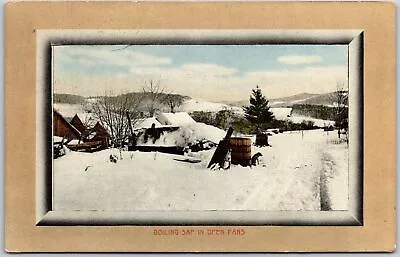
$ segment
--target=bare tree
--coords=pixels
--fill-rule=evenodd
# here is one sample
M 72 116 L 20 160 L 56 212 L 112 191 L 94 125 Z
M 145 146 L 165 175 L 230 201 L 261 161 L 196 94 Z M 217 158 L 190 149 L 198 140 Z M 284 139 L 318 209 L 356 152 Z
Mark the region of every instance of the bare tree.
M 86 130 L 89 130 L 94 127 L 97 121 L 96 120 L 91 113 L 91 103 L 86 100 L 84 100 L 81 104 L 82 109 L 87 113 L 89 113 L 89 115 L 86 115 L 82 117 L 80 117 L 83 124 Z
M 175 109 L 178 108 L 183 104 L 183 100 L 184 100 L 183 96 L 175 94 L 168 94 L 166 100 L 167 103 L 170 109 L 170 112 L 173 113 L 177 110 Z
M 126 113 L 129 113 L 132 121 L 138 120 L 139 114 L 138 107 L 140 103 L 140 98 L 137 96 L 131 94 L 115 96 L 111 96 L 111 94 L 107 94 L 104 96 L 100 97 L 95 101 L 90 104 L 90 112 L 94 115 L 95 119 L 99 121 L 102 126 L 109 130 L 111 138 L 112 144 L 115 146 L 121 146 L 126 139 L 130 136 L 130 125 L 127 118 Z
M 333 93 L 332 98 L 333 103 L 335 107 L 335 125 L 338 129 L 338 136 L 340 139 L 341 131 L 344 129 L 347 133 L 348 127 L 348 85 L 341 81 L 337 81 L 336 86 L 336 91 Z
M 162 106 L 167 102 L 167 98 L 168 94 L 164 92 L 166 91 L 165 90 L 161 85 L 160 81 L 152 80 L 148 80 L 150 81 L 146 81 L 144 87 L 143 85 L 143 90 L 144 96 L 148 102 L 147 103 L 146 108 L 150 116 L 154 116 L 155 113 L 161 110 Z

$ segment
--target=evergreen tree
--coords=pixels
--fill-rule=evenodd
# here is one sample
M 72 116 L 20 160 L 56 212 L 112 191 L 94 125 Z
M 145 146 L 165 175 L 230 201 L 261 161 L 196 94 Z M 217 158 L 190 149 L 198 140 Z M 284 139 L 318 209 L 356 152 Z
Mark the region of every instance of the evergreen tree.
M 243 108 L 245 112 L 245 118 L 253 124 L 256 128 L 258 133 L 263 130 L 267 129 L 270 124 L 274 119 L 274 114 L 270 111 L 269 102 L 263 95 L 260 88 L 257 85 L 256 89 L 252 89 L 252 95 L 250 98 L 250 105 Z

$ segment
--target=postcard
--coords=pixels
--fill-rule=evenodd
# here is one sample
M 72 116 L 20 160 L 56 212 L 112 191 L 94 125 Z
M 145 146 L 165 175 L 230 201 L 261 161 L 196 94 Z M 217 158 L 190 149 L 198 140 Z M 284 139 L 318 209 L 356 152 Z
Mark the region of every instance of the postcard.
M 247 24 L 250 13 L 260 14 L 259 6 L 272 13 L 271 8 L 280 8 L 284 3 L 243 3 L 247 12 L 239 20 L 250 27 L 221 25 L 217 27 L 200 26 L 204 22 L 196 17 L 217 17 L 202 11 L 222 3 L 106 3 L 116 9 L 107 14 L 93 13 L 87 6 L 105 10 L 101 3 L 12 3 L 7 5 L 8 32 L 6 62 L 6 74 L 10 74 L 6 83 L 8 133 L 6 183 L 6 246 L 8 251 L 136 252 L 181 251 L 275 252 L 300 251 L 392 251 L 394 246 L 394 140 L 393 126 L 381 126 L 394 118 L 394 56 L 394 24 L 390 17 L 381 21 L 386 26 L 379 30 L 360 17 L 344 25 L 334 20 L 320 24 L 319 9 L 324 11 L 334 3 L 289 3 L 297 10 L 307 10 L 314 15 L 310 21 L 301 19 L 303 26 L 285 26 L 291 15 L 274 25 L 260 21 L 261 26 Z M 178 11 L 180 20 L 186 20 L 189 9 L 196 13 L 189 26 L 176 26 L 170 18 L 160 24 L 145 16 L 137 26 L 123 27 L 130 22 L 127 9 L 139 16 L 151 10 L 166 18 L 163 7 Z M 43 21 L 29 15 L 21 24 L 14 21 L 30 8 L 39 13 L 51 8 L 62 15 L 71 7 L 99 18 L 72 28 L 69 24 L 80 24 L 76 10 L 65 21 L 51 15 Z M 18 139 L 22 140 L 16 117 L 26 117 L 29 139 L 32 143 L 21 159 L 29 161 L 23 170 L 17 163 L 21 144 L 10 145 Z M 392 15 L 394 6 L 386 3 L 344 3 L 338 5 L 368 16 L 373 5 Z M 35 45 L 29 45 L 11 28 L 26 25 L 32 26 L 33 34 L 24 33 Z M 115 17 L 119 12 L 123 15 L 118 26 L 101 26 L 102 19 Z M 18 53 L 12 60 L 10 54 L 18 52 L 18 40 L 30 58 L 24 60 Z M 22 75 L 15 70 L 29 70 L 29 84 L 24 84 Z M 376 55 L 382 38 L 386 39 L 386 52 Z M 223 11 L 224 21 L 233 25 L 232 12 Z M 24 231 L 33 239 L 27 246 L 19 235 Z M 69 241 L 47 244 L 64 235 L 68 235 Z M 18 106 L 14 99 L 17 95 L 29 100 Z M 233 10 L 238 10 L 240 3 L 223 3 Z M 380 230 L 384 235 L 378 240 L 371 237 Z M 312 238 L 317 232 L 320 236 L 318 246 Z M 28 208 L 17 215 L 19 205 Z M 22 191 L 20 186 L 34 181 Z M 103 240 L 93 234 L 104 234 Z M 305 24 L 316 24 L 306 29 Z M 156 245 L 162 241 L 169 245 Z

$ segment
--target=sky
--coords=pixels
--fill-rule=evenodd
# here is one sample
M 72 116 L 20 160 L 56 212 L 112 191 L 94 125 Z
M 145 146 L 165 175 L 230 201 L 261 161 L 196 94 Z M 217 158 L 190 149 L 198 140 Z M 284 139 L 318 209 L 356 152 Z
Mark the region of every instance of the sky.
M 326 93 L 334 91 L 338 82 L 347 83 L 347 45 L 129 45 L 66 45 L 53 47 L 53 88 L 55 93 L 67 93 L 88 96 L 104 95 L 106 93 L 116 94 L 141 91 L 146 82 L 151 80 L 159 82 L 166 92 L 185 95 L 198 99 L 213 101 L 235 101 L 248 100 L 251 90 L 258 85 L 262 90 L 263 94 L 269 99 L 289 96 L 301 93 Z

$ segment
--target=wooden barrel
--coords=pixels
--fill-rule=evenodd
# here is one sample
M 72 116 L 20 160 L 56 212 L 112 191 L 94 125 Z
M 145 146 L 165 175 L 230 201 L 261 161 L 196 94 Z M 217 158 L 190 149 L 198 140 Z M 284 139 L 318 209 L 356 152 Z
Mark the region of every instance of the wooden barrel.
M 237 165 L 247 166 L 251 165 L 251 139 L 247 138 L 233 137 L 229 139 L 229 146 L 232 150 L 231 155 L 231 163 Z
M 266 146 L 270 145 L 268 143 L 268 135 L 266 134 L 257 134 L 256 137 L 255 145 L 258 146 Z

